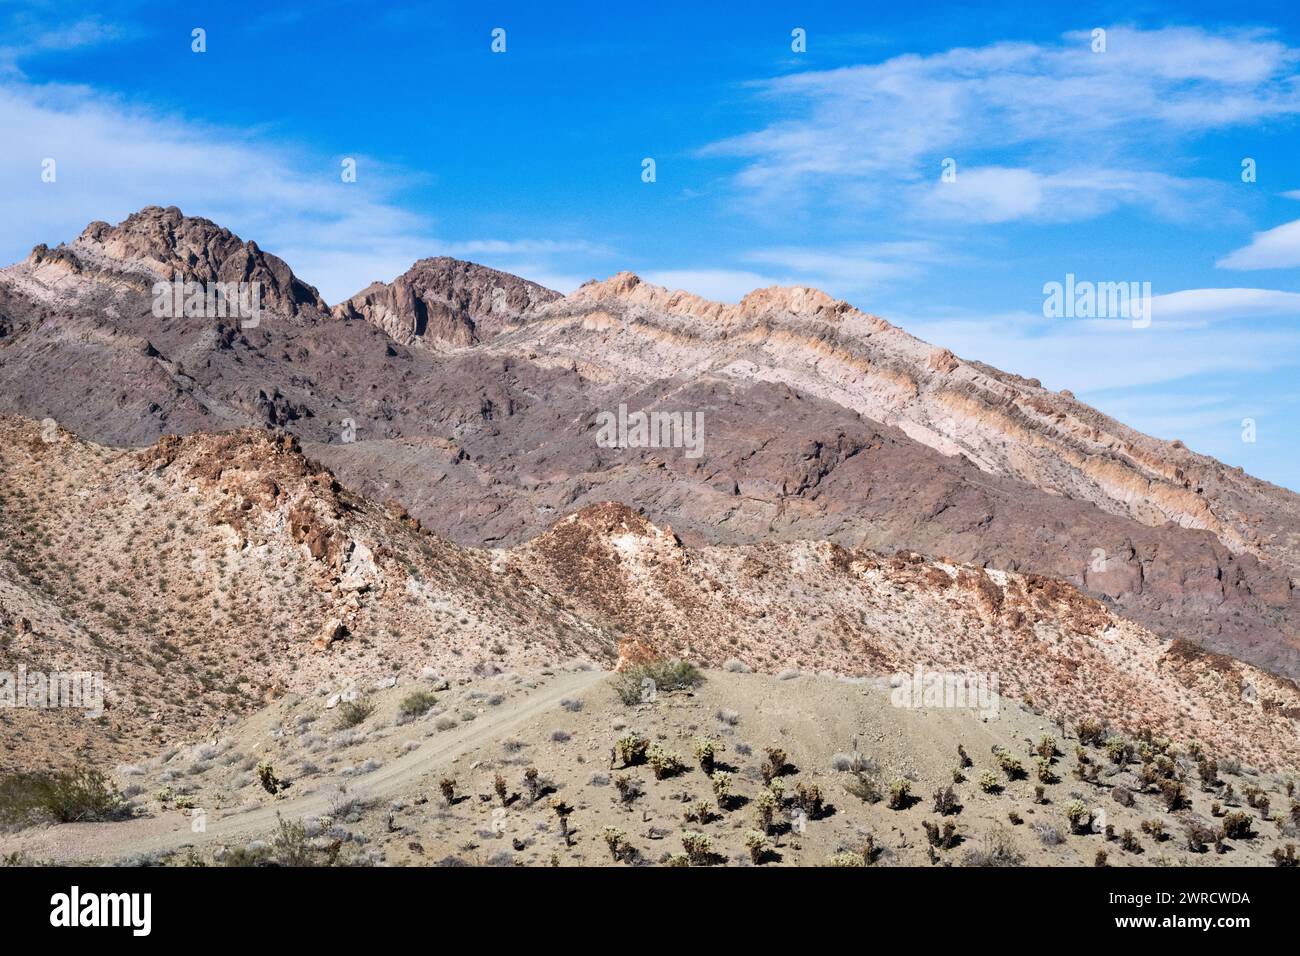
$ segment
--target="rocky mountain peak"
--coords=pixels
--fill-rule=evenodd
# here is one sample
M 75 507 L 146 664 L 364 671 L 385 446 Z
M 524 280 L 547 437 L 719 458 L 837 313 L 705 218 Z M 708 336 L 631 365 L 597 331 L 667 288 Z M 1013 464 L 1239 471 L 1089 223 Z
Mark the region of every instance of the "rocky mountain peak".
M 490 339 L 533 309 L 560 298 L 560 294 L 538 284 L 492 268 L 449 257 L 434 257 L 420 260 L 391 283 L 376 282 L 333 309 L 334 315 L 344 320 L 365 319 L 402 344 L 436 347 L 459 347 Z
M 147 206 L 114 226 L 102 221 L 91 222 L 73 243 L 52 248 L 39 244 L 25 263 L 29 270 L 61 271 L 75 276 L 145 288 L 157 281 L 170 281 L 179 274 L 185 281 L 205 283 L 259 283 L 261 306 L 286 315 L 326 311 L 327 307 L 315 288 L 299 280 L 284 261 L 206 218 L 185 216 L 177 207 Z

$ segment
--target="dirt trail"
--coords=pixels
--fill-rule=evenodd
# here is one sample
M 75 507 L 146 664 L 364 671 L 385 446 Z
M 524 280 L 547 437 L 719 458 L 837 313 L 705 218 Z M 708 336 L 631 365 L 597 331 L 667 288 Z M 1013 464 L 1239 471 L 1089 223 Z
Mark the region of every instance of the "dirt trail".
M 245 812 L 237 808 L 209 812 L 204 833 L 192 833 L 189 818 L 173 813 L 117 823 L 65 824 L 0 836 L 0 857 L 19 851 L 38 861 L 56 863 L 106 863 L 137 855 L 214 843 L 233 843 L 264 835 L 275 828 L 277 813 L 291 820 L 328 814 L 336 790 L 325 784 L 297 798 L 291 796 Z M 514 707 L 486 715 L 451 732 L 426 740 L 422 746 L 376 770 L 352 789 L 369 799 L 382 800 L 392 797 L 423 774 L 487 742 L 508 736 L 513 730 L 568 697 L 579 695 L 608 676 L 603 671 L 559 673 Z

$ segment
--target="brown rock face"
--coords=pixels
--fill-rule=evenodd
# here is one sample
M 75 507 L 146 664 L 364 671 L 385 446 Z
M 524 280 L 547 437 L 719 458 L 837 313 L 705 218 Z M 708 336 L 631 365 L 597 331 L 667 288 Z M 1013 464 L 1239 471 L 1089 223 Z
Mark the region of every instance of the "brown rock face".
M 531 309 L 559 298 L 559 294 L 529 281 L 476 264 L 445 257 L 422 259 L 390 284 L 376 283 L 334 308 L 334 316 L 347 320 L 364 319 L 404 345 L 466 346 L 492 338 Z
M 111 280 L 115 278 L 131 283 L 149 279 L 170 281 L 178 274 L 186 281 L 205 283 L 259 283 L 262 307 L 293 317 L 306 310 L 323 313 L 327 307 L 314 288 L 298 280 L 285 262 L 206 219 L 184 216 L 178 208 L 150 206 L 132 215 L 115 227 L 101 221 L 91 223 L 70 246 L 36 246 L 28 260 L 28 266 L 59 265 L 75 274 Z
M 693 546 L 815 540 L 890 554 L 902 549 L 993 569 L 1058 578 L 1167 638 L 1178 638 L 1288 674 L 1300 674 L 1300 605 L 1291 582 L 1300 578 L 1300 498 L 1178 445 L 1145 436 L 1063 394 L 942 350 L 812 288 L 762 288 L 733 306 L 657 287 L 625 272 L 562 298 L 523 280 L 454 259 L 423 260 L 394 284 L 374 286 L 334 310 L 339 321 L 280 321 L 251 330 L 198 320 L 158 323 L 132 269 L 191 245 L 165 236 L 203 236 L 202 249 L 224 248 L 212 225 L 183 221 L 167 232 L 170 212 L 145 210 L 122 236 L 95 226 L 69 248 L 86 267 L 78 274 L 55 261 L 0 270 L 0 408 L 57 421 L 78 435 L 118 445 L 147 445 L 166 433 L 214 432 L 247 426 L 287 428 L 350 487 L 378 501 L 393 500 L 425 527 L 468 547 L 520 545 L 578 509 L 607 500 L 634 506 Z M 703 443 L 695 458 L 674 447 L 612 448 L 597 445 L 596 415 L 619 407 L 703 414 Z M 330 517 L 307 510 L 289 528 L 329 567 L 348 563 L 349 539 L 326 537 Z

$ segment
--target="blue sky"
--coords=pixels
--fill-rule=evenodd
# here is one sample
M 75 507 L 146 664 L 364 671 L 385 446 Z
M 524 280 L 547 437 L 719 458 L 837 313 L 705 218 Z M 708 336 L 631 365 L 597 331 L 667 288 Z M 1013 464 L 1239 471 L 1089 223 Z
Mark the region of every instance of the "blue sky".
M 1065 388 L 1119 419 L 1293 488 L 1300 488 L 1300 334 L 1300 19 L 1284 5 L 1103 4 L 1030 12 L 1023 5 L 806 3 L 658 4 L 614 10 L 610 4 L 285 4 L 244 15 L 223 5 L 0 3 L 0 261 L 17 261 L 36 243 L 69 240 L 91 219 L 114 221 L 151 202 L 210 217 L 282 256 L 331 303 L 428 255 L 450 254 L 507 269 L 564 290 L 627 268 L 653 281 L 728 300 L 771 283 L 815 285 L 961 354 Z M 1082 280 L 1150 282 L 1156 300 L 1149 329 L 1118 320 L 1044 318 L 1043 285 L 1072 273 Z M 341 182 L 340 162 L 357 160 L 357 182 Z M 57 182 L 40 182 L 44 158 L 57 160 Z M 506 53 L 491 52 L 491 30 L 506 30 Z M 193 28 L 206 30 L 207 52 L 191 52 Z M 807 52 L 791 50 L 792 29 L 806 30 Z M 1242 419 L 1255 420 L 1257 441 L 1242 442 Z M 641 181 L 644 158 L 656 160 L 656 182 Z M 1256 161 L 1256 182 L 1241 181 L 1245 157 Z M 1093 29 L 1106 30 L 1106 50 L 1093 52 Z M 956 180 L 942 181 L 943 160 L 956 160 Z

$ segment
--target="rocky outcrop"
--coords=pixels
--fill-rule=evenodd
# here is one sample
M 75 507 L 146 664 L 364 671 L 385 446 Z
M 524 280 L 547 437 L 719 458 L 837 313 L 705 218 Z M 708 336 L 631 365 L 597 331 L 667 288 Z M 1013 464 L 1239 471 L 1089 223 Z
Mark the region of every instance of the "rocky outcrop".
M 48 284 L 52 275 L 62 272 L 146 291 L 157 281 L 173 281 L 177 275 L 187 282 L 210 283 L 258 283 L 261 307 L 292 317 L 304 312 L 323 313 L 327 307 L 315 289 L 298 279 L 284 261 L 207 219 L 185 216 L 178 208 L 148 206 L 114 226 L 102 221 L 92 222 L 73 243 L 52 248 L 38 244 L 25 263 L 37 280 Z
M 391 283 L 377 282 L 334 308 L 335 317 L 345 320 L 364 320 L 381 329 L 393 339 L 405 345 L 423 344 L 432 347 L 465 346 L 489 339 L 534 308 L 559 298 L 559 294 L 527 280 L 479 265 L 447 257 L 422 259 Z

